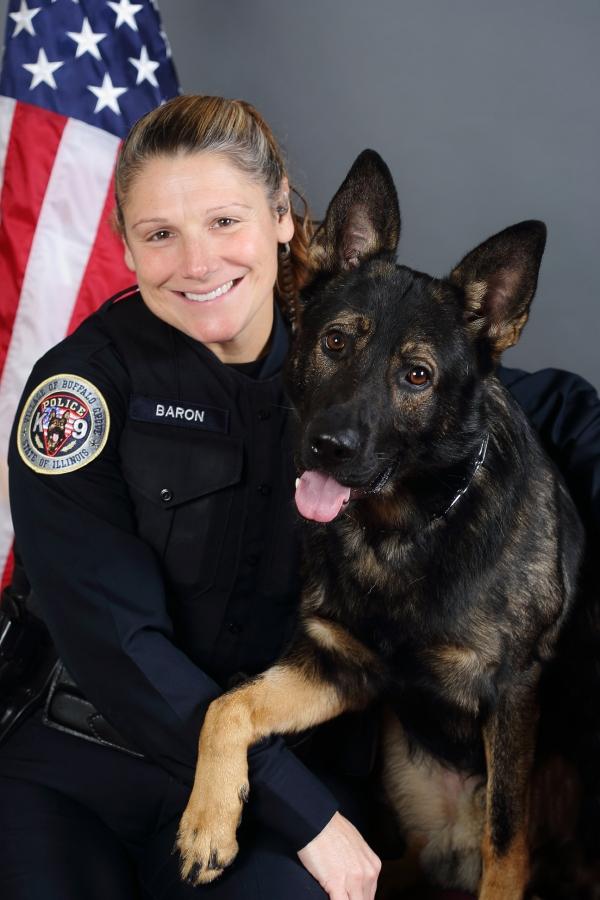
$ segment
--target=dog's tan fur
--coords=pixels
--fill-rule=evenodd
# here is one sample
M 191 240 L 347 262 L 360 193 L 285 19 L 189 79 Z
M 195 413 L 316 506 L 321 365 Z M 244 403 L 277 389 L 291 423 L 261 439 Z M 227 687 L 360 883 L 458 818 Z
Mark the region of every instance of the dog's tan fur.
M 354 638 L 347 630 L 337 624 L 315 616 L 311 616 L 306 619 L 305 624 L 307 632 L 313 640 L 324 648 L 347 660 L 351 661 L 356 665 L 372 668 L 377 667 L 379 663 L 373 653 L 366 648 L 363 643 Z
M 209 707 L 200 737 L 198 760 L 193 789 L 178 832 L 178 845 L 182 858 L 182 876 L 188 878 L 197 863 L 203 866 L 196 876 L 197 882 L 208 883 L 220 874 L 221 869 L 233 860 L 238 848 L 235 836 L 244 801 L 249 791 L 247 754 L 250 746 L 273 733 L 292 733 L 305 730 L 350 710 L 362 708 L 370 698 L 367 693 L 351 702 L 347 696 L 344 700 L 333 686 L 316 678 L 307 666 L 277 665 L 252 681 L 216 699 Z M 330 650 L 354 661 L 358 669 L 371 654 L 340 627 L 332 628 L 312 617 L 309 626 L 317 639 Z
M 452 874 L 471 890 L 476 891 L 481 873 L 481 839 L 485 816 L 485 779 L 475 777 L 464 777 L 443 766 L 432 757 L 422 752 L 411 754 L 406 736 L 398 719 L 389 708 L 385 711 L 382 739 L 383 781 L 386 794 L 394 808 L 401 810 L 406 841 L 411 850 L 411 857 L 417 857 L 420 870 L 432 884 L 443 884 L 449 873 L 444 869 L 442 859 L 456 859 L 459 869 Z

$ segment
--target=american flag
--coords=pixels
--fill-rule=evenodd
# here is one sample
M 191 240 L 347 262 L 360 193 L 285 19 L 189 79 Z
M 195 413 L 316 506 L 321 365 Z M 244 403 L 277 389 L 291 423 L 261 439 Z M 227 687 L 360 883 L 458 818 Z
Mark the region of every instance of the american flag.
M 119 142 L 141 115 L 178 93 L 177 78 L 155 0 L 10 0 L 0 83 L 0 408 L 0 572 L 9 575 L 12 533 L 8 503 L 6 460 L 8 439 L 18 400 L 33 363 L 43 352 L 62 339 L 111 294 L 133 282 L 132 275 L 124 266 L 121 244 L 109 226 L 113 202 L 113 173 Z

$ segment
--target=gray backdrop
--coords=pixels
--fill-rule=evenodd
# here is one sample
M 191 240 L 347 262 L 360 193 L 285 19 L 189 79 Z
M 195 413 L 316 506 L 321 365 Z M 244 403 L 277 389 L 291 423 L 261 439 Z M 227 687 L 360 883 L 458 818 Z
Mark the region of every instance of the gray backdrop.
M 382 153 L 397 181 L 403 217 L 400 261 L 437 275 L 447 272 L 464 253 L 490 234 L 525 218 L 544 218 L 550 232 L 532 316 L 519 346 L 506 355 L 506 363 L 531 369 L 552 365 L 577 371 L 600 386 L 600 360 L 597 348 L 600 319 L 597 280 L 600 228 L 599 139 L 600 3 L 591 0 L 328 0 L 159 0 L 183 90 L 243 97 L 258 105 L 286 147 L 293 181 L 307 193 L 319 217 L 355 156 L 368 145 Z M 7 0 L 0 0 L 0 12 L 5 16 Z

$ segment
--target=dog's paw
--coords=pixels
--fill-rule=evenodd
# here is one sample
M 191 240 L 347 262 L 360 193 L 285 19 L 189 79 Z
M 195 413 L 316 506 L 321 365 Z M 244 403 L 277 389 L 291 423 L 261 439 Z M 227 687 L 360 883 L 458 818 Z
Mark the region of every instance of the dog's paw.
M 235 835 L 241 816 L 242 804 L 241 800 L 245 792 L 241 792 L 239 806 L 227 813 L 222 804 L 212 816 L 206 809 L 196 809 L 190 804 L 183 814 L 178 831 L 176 845 L 181 857 L 181 874 L 183 879 L 194 885 L 209 883 L 217 878 L 234 860 L 239 850 Z
M 193 885 L 205 884 L 215 880 L 234 859 L 238 851 L 238 847 L 235 837 L 218 836 L 209 834 L 201 829 L 188 828 L 181 824 L 178 834 L 177 844 L 181 857 L 181 877 Z

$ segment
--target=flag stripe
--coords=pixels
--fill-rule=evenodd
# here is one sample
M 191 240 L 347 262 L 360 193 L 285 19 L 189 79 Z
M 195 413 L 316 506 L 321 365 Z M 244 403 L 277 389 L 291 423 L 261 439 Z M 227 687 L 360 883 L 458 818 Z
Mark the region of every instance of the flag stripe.
M 11 547 L 6 559 L 6 561 L 2 573 L 2 577 L 0 585 L 0 591 L 10 584 L 14 568 L 14 556 L 12 552 L 12 542 Z M 12 540 L 12 533 L 11 538 Z
M 0 226 L 0 284 L 2 288 L 2 299 L 0 309 L 0 373 L 5 364 L 11 330 L 14 323 L 30 251 L 55 158 L 67 120 L 65 117 L 27 104 L 17 102 L 12 119 L 12 128 L 8 139 L 4 170 L 4 181 L 0 198 L 1 221 Z
M 8 145 L 16 103 L 14 99 L 7 97 L 0 96 L 0 183 L 2 183 L 4 175 L 4 168 Z
M 4 471 L 0 493 L 2 501 L 7 502 L 7 476 L 5 463 L 10 429 L 22 388 L 35 361 L 40 355 L 63 338 L 67 330 L 96 235 L 98 222 L 105 203 L 113 172 L 119 141 L 115 136 L 76 120 L 67 121 L 54 162 L 32 244 L 0 388 L 0 464 Z M 12 540 L 8 509 L 6 505 L 0 533 L 0 565 L 4 565 Z M 77 165 L 84 156 L 85 167 Z
M 124 263 L 122 242 L 112 226 L 112 212 L 114 205 L 114 178 L 111 178 L 96 237 L 84 277 L 73 311 L 68 330 L 70 334 L 84 319 L 98 308 L 98 298 L 106 298 L 131 285 L 135 277 Z
M 15 100 L 11 98 L 0 96 L 0 183 L 3 183 L 5 164 L 16 104 Z M 6 563 L 3 567 L 2 576 L 0 587 L 2 590 L 9 583 L 11 578 L 14 564 L 13 554 L 9 552 Z M 3 208 L 0 204 L 0 237 L 2 233 L 1 225 L 3 212 Z M 7 504 L 7 500 L 3 502 L 3 498 L 0 498 L 0 507 L 3 508 Z M 3 291 L 2 298 L 2 303 L 6 303 L 6 298 Z M 4 244 L 0 244 L 0 256 L 1 254 L 1 248 Z M 7 347 L 8 340 L 5 345 Z

